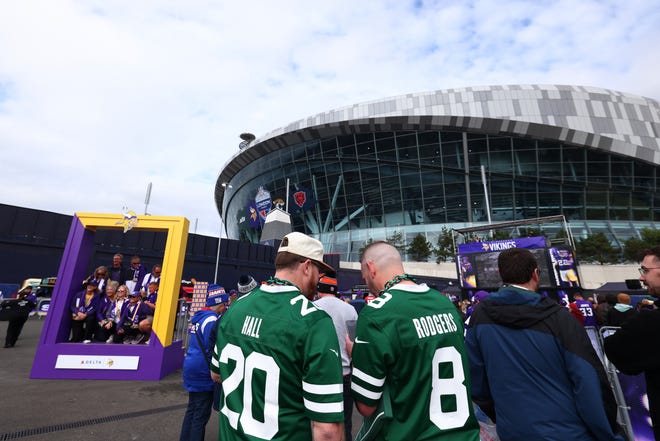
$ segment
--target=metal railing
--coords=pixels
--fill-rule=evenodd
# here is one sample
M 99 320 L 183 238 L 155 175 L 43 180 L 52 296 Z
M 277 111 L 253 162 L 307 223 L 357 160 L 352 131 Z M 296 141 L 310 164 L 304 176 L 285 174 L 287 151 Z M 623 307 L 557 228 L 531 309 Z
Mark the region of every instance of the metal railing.
M 185 352 L 187 348 L 189 340 L 190 315 L 188 313 L 188 304 L 185 299 L 179 299 L 177 309 L 174 330 L 173 341 L 182 341 L 182 348 Z

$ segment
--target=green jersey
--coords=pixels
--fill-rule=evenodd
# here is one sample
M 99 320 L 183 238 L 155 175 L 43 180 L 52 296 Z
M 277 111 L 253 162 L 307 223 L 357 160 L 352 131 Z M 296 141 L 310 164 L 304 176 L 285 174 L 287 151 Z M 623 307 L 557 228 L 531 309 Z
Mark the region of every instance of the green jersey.
M 220 440 L 312 440 L 310 420 L 321 422 L 343 422 L 343 385 L 341 360 L 337 337 L 331 318 L 323 311 L 315 307 L 295 286 L 264 285 L 233 302 L 219 323 L 217 339 L 211 370 L 222 377 L 222 392 L 220 404 Z
M 364 307 L 359 316 L 353 354 L 352 394 L 357 401 L 374 407 L 382 397 L 384 385 L 388 386 L 393 418 L 385 423 L 377 439 L 388 440 L 426 440 L 479 441 L 479 425 L 474 415 L 470 394 L 469 366 L 464 343 L 463 323 L 456 308 L 444 295 L 423 285 L 397 284 Z

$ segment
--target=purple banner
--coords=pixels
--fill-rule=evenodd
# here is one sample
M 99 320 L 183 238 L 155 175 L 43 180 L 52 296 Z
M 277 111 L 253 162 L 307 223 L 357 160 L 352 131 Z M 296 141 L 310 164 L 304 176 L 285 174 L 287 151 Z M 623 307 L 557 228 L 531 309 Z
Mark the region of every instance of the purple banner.
M 648 399 L 646 395 L 646 386 L 645 379 L 643 374 L 632 376 L 626 375 L 619 373 L 618 378 L 626 403 L 629 407 L 628 413 L 635 441 L 651 441 L 655 440 L 650 420 L 650 416 L 648 406 Z
M 544 248 L 546 242 L 545 237 L 541 236 L 533 237 L 511 239 L 494 241 L 475 242 L 458 245 L 459 254 L 480 253 L 484 253 L 488 252 L 501 251 L 512 248 Z

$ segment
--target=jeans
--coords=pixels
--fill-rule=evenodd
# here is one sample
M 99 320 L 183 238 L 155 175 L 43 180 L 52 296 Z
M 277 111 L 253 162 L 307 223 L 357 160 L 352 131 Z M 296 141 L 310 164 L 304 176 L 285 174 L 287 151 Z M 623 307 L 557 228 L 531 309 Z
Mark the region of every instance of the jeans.
M 179 441 L 203 441 L 205 434 L 205 428 L 211 414 L 213 399 L 213 390 L 200 392 L 189 392 L 189 400 L 182 425 L 180 437 Z
M 352 434 L 352 417 L 354 402 L 351 392 L 351 374 L 343 376 L 344 412 L 345 434 L 345 439 L 348 441 L 353 439 Z

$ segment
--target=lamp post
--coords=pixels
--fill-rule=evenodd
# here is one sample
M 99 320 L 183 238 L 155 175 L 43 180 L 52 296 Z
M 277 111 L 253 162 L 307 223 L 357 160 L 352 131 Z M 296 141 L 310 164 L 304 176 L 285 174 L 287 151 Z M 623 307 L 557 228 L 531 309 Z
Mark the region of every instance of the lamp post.
M 218 239 L 217 251 L 214 278 L 214 284 L 217 284 L 218 271 L 219 267 L 219 262 L 221 243 L 222 236 L 225 229 L 224 220 L 224 212 L 222 213 L 220 226 L 221 224 L 220 233 Z M 221 184 L 225 191 L 226 192 L 233 187 L 230 183 L 225 182 Z

